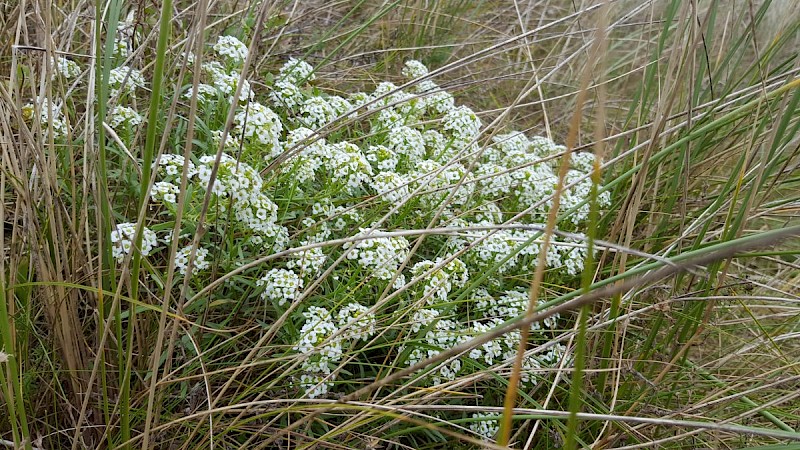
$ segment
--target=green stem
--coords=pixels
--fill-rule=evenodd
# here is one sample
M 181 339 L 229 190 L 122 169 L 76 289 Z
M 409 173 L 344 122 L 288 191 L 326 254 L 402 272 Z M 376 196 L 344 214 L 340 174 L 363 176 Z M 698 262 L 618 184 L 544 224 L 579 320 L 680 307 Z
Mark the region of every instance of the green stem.
M 167 42 L 171 34 L 172 0 L 164 0 L 161 6 L 161 16 L 159 22 L 159 33 L 158 37 L 146 133 L 146 138 L 142 156 L 142 174 L 140 182 L 139 203 L 140 211 L 144 210 L 148 199 L 151 180 L 151 168 L 155 151 L 157 127 L 161 101 L 164 78 L 164 69 L 167 50 Z M 133 367 L 132 359 L 136 321 L 136 308 L 131 308 L 128 323 L 126 346 L 126 362 L 121 385 L 120 400 L 121 431 L 123 442 L 128 442 L 130 438 L 130 408 L 131 374 Z M 141 248 L 143 236 L 144 220 L 137 224 L 137 232 L 132 256 L 130 296 L 134 299 L 138 299 L 138 283 L 142 261 Z M 125 448 L 131 448 L 127 444 Z

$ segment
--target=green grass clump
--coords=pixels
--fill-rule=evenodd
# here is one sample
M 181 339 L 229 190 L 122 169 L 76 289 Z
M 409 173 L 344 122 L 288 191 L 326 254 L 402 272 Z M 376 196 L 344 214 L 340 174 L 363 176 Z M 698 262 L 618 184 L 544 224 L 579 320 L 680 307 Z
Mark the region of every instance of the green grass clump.
M 0 421 L 0 443 L 23 448 L 533 448 L 748 447 L 797 443 L 797 319 L 798 87 L 796 46 L 800 25 L 790 6 L 768 1 L 746 7 L 673 1 L 579 5 L 555 0 L 535 5 L 453 1 L 341 2 L 318 7 L 307 3 L 175 3 L 129 6 L 113 1 L 54 6 L 34 15 L 20 8 L 1 23 L 14 44 L 0 62 L 10 75 L 0 86 L 3 112 L 3 242 L 8 251 L 0 266 L 0 395 L 6 414 Z

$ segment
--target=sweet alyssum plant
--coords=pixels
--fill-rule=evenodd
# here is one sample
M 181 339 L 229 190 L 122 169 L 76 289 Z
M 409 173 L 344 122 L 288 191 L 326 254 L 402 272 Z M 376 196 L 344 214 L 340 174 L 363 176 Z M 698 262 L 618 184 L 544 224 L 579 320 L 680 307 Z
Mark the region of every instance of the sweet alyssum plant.
M 240 96 L 234 97 L 248 48 L 234 36 L 221 36 L 199 67 L 193 55 L 185 55 L 194 70 L 202 70 L 203 82 L 197 89 L 199 107 L 195 151 L 188 163 L 188 185 L 183 192 L 180 188 L 185 159 L 180 153 L 185 137 L 176 130 L 172 146 L 153 163 L 158 176 L 149 193 L 151 204 L 143 232 L 141 254 L 155 267 L 164 267 L 180 197 L 185 197 L 180 248 L 174 261 L 180 275 L 173 289 L 178 289 L 184 276 L 198 290 L 218 277 L 264 256 L 291 249 L 300 249 L 232 277 L 208 294 L 217 299 L 234 298 L 255 306 L 265 326 L 290 311 L 272 354 L 287 358 L 288 382 L 281 395 L 316 398 L 345 394 L 395 368 L 407 367 L 523 314 L 528 302 L 527 286 L 538 256 L 541 225 L 551 205 L 557 179 L 551 157 L 565 150 L 549 139 L 508 130 L 487 138 L 479 115 L 427 78 L 428 70 L 420 61 L 407 61 L 401 74 L 416 82 L 405 91 L 390 82 L 381 82 L 370 92 L 354 92 L 344 97 L 314 87 L 314 68 L 299 59 L 289 59 L 264 89 L 245 80 Z M 521 338 L 512 332 L 430 369 L 416 380 L 417 387 L 450 386 L 462 378 L 486 370 L 507 370 Z M 136 68 L 121 66 L 111 71 L 112 98 L 116 101 L 107 122 L 126 146 L 135 146 L 136 131 L 145 122 L 132 101 L 147 81 Z M 561 204 L 572 213 L 559 224 L 561 230 L 579 233 L 587 218 L 593 154 L 574 154 Z M 575 286 L 587 255 L 584 241 L 559 238 L 547 251 L 548 280 L 556 286 Z M 525 354 L 521 381 L 532 389 L 548 367 L 570 364 L 565 346 L 556 343 L 543 352 Z M 42 99 L 25 106 L 29 118 L 38 113 L 45 134 L 66 140 L 68 131 L 61 102 Z M 136 216 L 130 215 L 112 230 L 113 255 L 119 263 L 132 251 Z M 206 192 L 213 193 L 205 222 L 207 228 L 189 266 L 192 243 Z M 561 323 L 559 317 L 531 325 L 533 342 L 550 341 Z M 475 416 L 470 428 L 489 440 L 498 426 L 485 416 Z M 51 66 L 68 79 L 81 72 L 75 62 L 58 57 Z M 444 229 L 426 236 L 412 253 L 416 235 L 399 232 L 427 228 Z M 497 381 L 477 377 L 471 390 L 482 393 Z M 488 406 L 502 403 L 487 391 L 472 401 Z M 224 132 L 224 122 L 230 108 L 235 108 L 233 129 Z M 181 94 L 188 101 L 194 92 L 188 78 Z M 117 45 L 117 61 L 124 60 L 125 45 Z M 601 208 L 609 203 L 608 193 L 599 195 Z

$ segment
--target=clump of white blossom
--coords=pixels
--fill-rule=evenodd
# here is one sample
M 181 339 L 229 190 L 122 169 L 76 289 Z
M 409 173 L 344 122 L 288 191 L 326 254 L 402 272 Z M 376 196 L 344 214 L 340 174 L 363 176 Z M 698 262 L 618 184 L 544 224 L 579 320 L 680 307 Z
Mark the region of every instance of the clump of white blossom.
M 229 36 L 221 35 L 216 43 L 213 47 L 214 51 L 222 58 L 236 65 L 242 64 L 245 60 L 248 54 L 248 50 L 247 46 L 234 36 Z
M 51 135 L 55 139 L 65 137 L 68 133 L 68 126 L 63 111 L 63 104 L 59 101 L 55 102 L 43 97 L 37 97 L 35 101 L 25 105 L 22 110 L 24 117 L 37 118 L 43 132 L 43 137 L 47 140 Z
M 53 69 L 52 76 L 55 80 L 56 75 L 60 75 L 68 80 L 76 77 L 81 74 L 81 69 L 77 63 L 69 59 L 60 56 L 56 56 L 50 60 Z
M 136 223 L 122 223 L 117 225 L 116 229 L 112 231 L 110 237 L 112 244 L 112 255 L 118 262 L 122 262 L 123 260 L 133 249 L 136 233 Z M 146 227 L 143 226 L 140 252 L 142 256 L 147 256 L 151 254 L 152 250 L 158 246 L 158 241 L 156 233 Z
M 296 299 L 299 295 L 303 286 L 303 280 L 291 270 L 276 268 L 270 270 L 256 282 L 257 286 L 263 286 L 264 290 L 261 295 L 263 299 L 276 301 L 280 307 L 281 306 Z
M 296 84 L 303 82 L 313 81 L 315 77 L 313 74 L 313 67 L 306 62 L 295 58 L 290 58 L 281 69 L 277 78 L 280 80 L 287 81 Z
M 175 205 L 177 202 L 177 197 L 180 192 L 180 187 L 170 182 L 158 181 L 151 187 L 150 194 L 153 200 L 162 202 L 166 204 Z
M 126 66 L 121 66 L 111 70 L 109 76 L 108 84 L 111 89 L 111 96 L 116 97 L 121 94 L 133 95 L 136 89 L 144 87 L 145 83 L 144 77 L 139 70 Z
M 210 262 L 208 259 L 209 251 L 207 248 L 197 247 L 195 251 L 195 255 L 192 266 L 192 274 L 193 274 L 206 269 L 210 266 Z M 179 270 L 182 275 L 187 275 L 189 259 L 192 246 L 189 245 L 182 248 L 176 253 L 175 260 L 175 265 Z
M 213 86 L 203 83 L 199 83 L 197 86 L 197 94 L 198 102 L 202 104 L 207 104 L 217 99 L 218 93 L 217 89 Z M 194 91 L 192 86 L 189 86 L 186 90 L 183 96 L 184 99 L 189 100 L 191 99 Z
M 473 413 L 472 417 L 474 421 L 470 422 L 469 427 L 471 430 L 485 440 L 493 440 L 499 430 L 499 423 L 497 419 L 490 418 L 497 415 L 482 413 Z
M 240 110 L 236 115 L 234 119 L 236 124 L 235 135 L 244 137 L 255 143 L 262 144 L 267 148 L 270 157 L 277 156 L 280 149 L 279 142 L 283 129 L 283 125 L 278 115 L 269 108 L 257 102 L 250 102 L 247 107 Z
M 342 355 L 342 339 L 332 338 L 339 330 L 335 323 L 334 318 L 325 307 L 310 306 L 303 314 L 305 321 L 300 331 L 300 340 L 294 345 L 293 350 L 307 356 L 302 367 L 305 372 L 301 377 L 298 384 L 305 392 L 308 397 L 313 398 L 325 395 L 333 385 L 333 377 L 331 366 L 339 361 Z
M 409 243 L 404 237 L 379 237 L 377 238 L 367 238 L 359 240 L 354 243 L 348 243 L 343 246 L 347 250 L 351 250 L 348 254 L 348 258 L 355 261 L 372 276 L 381 280 L 389 280 L 393 279 L 400 264 L 408 257 Z M 395 288 L 401 288 L 405 283 L 405 277 L 401 275 L 395 282 Z M 355 237 L 370 236 L 369 230 L 362 228 Z
M 285 311 L 287 324 L 278 338 L 281 348 L 295 358 L 289 388 L 311 399 L 351 392 L 346 373 L 372 374 L 377 358 L 407 368 L 523 316 L 531 303 L 526 286 L 542 248 L 542 230 L 558 181 L 556 159 L 566 149 L 549 138 L 504 129 L 488 138 L 480 113 L 456 101 L 421 61 L 407 61 L 402 71 L 409 88 L 384 80 L 364 92 L 332 93 L 316 86 L 313 66 L 293 57 L 265 84 L 240 77 L 248 49 L 237 37 L 220 36 L 200 68 L 203 79 L 197 90 L 199 114 L 203 119 L 190 157 L 169 150 L 153 164 L 156 179 L 150 189 L 153 222 L 174 224 L 178 197 L 186 199 L 181 239 L 193 233 L 202 209 L 210 238 L 196 249 L 191 274 L 187 267 L 192 246 L 181 247 L 174 259 L 177 269 L 194 283 L 206 283 L 212 257 L 223 273 L 289 248 L 267 267 L 244 267 L 256 286 L 231 279 L 221 289 L 236 288 L 227 295 L 243 296 L 269 314 Z M 589 251 L 580 234 L 587 222 L 595 156 L 588 153 L 573 153 L 559 211 L 570 211 L 557 226 L 564 231 L 551 240 L 544 259 L 554 291 L 574 286 Z M 418 384 L 428 386 L 451 383 L 484 367 L 499 373 L 510 370 L 522 336 L 517 329 L 426 369 Z M 531 341 L 524 355 L 521 379 L 531 391 L 553 366 L 571 362 L 566 347 L 551 340 L 567 323 L 557 314 L 530 325 Z M 119 101 L 107 118 L 111 128 L 139 126 L 144 118 L 131 105 L 136 89 L 146 84 L 141 72 L 123 65 L 112 70 L 111 87 Z M 43 122 L 52 121 L 54 136 L 65 136 L 67 131 L 60 105 L 37 100 L 26 107 Z M 120 261 L 131 251 L 135 224 L 121 224 L 112 232 L 113 256 Z M 487 441 L 495 438 L 498 421 L 478 412 L 468 427 Z M 384 233 L 408 229 L 445 228 L 445 232 L 425 236 L 412 254 L 412 239 Z M 156 233 L 145 227 L 141 252 L 149 256 L 157 246 Z M 610 205 L 610 194 L 597 187 L 600 209 Z M 53 65 L 65 76 L 76 71 L 59 60 Z M 192 89 L 187 77 L 179 94 L 191 101 Z M 233 127 L 225 130 L 224 116 L 233 112 Z M 187 169 L 187 191 L 180 191 L 184 165 Z M 241 96 L 233 99 L 238 83 L 242 82 Z M 486 381 L 475 379 L 476 390 Z M 498 228 L 502 223 L 521 226 Z
M 339 328 L 345 330 L 345 336 L 354 340 L 366 340 L 374 334 L 376 321 L 374 313 L 369 312 L 369 308 L 363 305 L 356 303 L 350 303 L 340 309 L 337 315 L 337 324 Z
M 135 109 L 122 105 L 118 105 L 114 107 L 109 115 L 109 124 L 112 128 L 116 129 L 124 124 L 130 127 L 135 127 L 143 122 L 143 116 L 138 113 Z
M 424 260 L 414 265 L 411 269 L 411 273 L 416 277 L 423 278 L 422 282 L 417 284 L 417 289 L 421 288 L 421 297 L 426 299 L 426 302 L 430 305 L 440 302 L 442 303 L 447 302 L 449 294 L 455 289 L 463 288 L 467 283 L 469 279 L 468 267 L 459 259 L 452 259 L 448 262 L 440 257 L 435 260 Z
M 241 77 L 239 73 L 233 70 L 228 70 L 220 63 L 216 61 L 204 62 L 202 66 L 210 80 L 210 84 L 221 94 L 231 101 L 237 89 Z M 243 102 L 248 100 L 254 98 L 255 94 L 251 87 L 250 82 L 244 78 L 238 99 L 238 101 Z

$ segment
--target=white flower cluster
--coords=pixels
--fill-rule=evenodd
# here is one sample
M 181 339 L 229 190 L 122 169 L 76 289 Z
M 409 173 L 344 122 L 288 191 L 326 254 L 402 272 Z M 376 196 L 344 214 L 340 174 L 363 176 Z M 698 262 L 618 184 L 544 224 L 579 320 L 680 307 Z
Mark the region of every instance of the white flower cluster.
M 235 135 L 247 138 L 252 142 L 265 145 L 268 152 L 267 155 L 271 158 L 275 157 L 281 152 L 280 139 L 283 128 L 280 117 L 269 108 L 257 102 L 250 102 L 246 107 L 242 109 L 236 114 L 235 119 L 236 126 Z
M 407 78 L 412 79 L 420 78 L 428 75 L 429 71 L 425 65 L 419 61 L 415 60 L 409 60 L 405 62 L 401 74 Z
M 61 102 L 52 102 L 48 99 L 43 97 L 37 97 L 35 102 L 29 103 L 22 108 L 23 116 L 27 118 L 37 117 L 45 139 L 49 137 L 51 132 L 54 139 L 65 137 L 68 133 L 68 127 L 63 112 Z
M 113 51 L 113 56 L 118 60 L 123 60 L 127 58 L 130 53 L 129 46 L 127 40 L 116 37 L 114 42 Z
M 111 89 L 111 98 L 116 97 L 121 94 L 134 95 L 136 88 L 144 87 L 145 83 L 144 77 L 139 70 L 126 66 L 121 66 L 111 70 L 109 76 L 108 84 Z
M 438 310 L 432 309 L 419 309 L 414 311 L 410 325 L 410 331 L 413 333 L 417 333 L 421 329 L 427 328 L 440 314 Z
M 243 64 L 248 54 L 248 50 L 247 46 L 234 36 L 227 36 L 223 35 L 218 37 L 218 40 L 213 47 L 214 51 L 221 57 L 237 66 Z
M 279 74 L 276 78 L 273 88 L 269 95 L 271 101 L 277 106 L 285 107 L 290 110 L 294 110 L 304 102 L 304 96 L 301 88 L 307 83 L 314 80 L 313 68 L 305 62 L 291 57 L 280 70 Z
M 297 352 L 308 356 L 301 365 L 304 371 L 299 380 L 299 387 L 304 390 L 309 399 L 324 396 L 333 385 L 334 376 L 331 372 L 331 365 L 339 361 L 342 355 L 342 339 L 331 338 L 338 330 L 331 314 L 325 307 L 310 306 L 303 315 L 306 319 L 300 331 L 300 340 L 292 349 Z
M 206 269 L 210 266 L 210 261 L 208 260 L 209 250 L 202 247 L 198 247 L 195 252 L 195 257 L 192 266 L 192 274 L 193 274 Z M 188 245 L 179 250 L 176 254 L 175 259 L 175 265 L 179 270 L 182 275 L 186 275 L 188 270 L 188 263 L 192 245 Z
M 337 324 L 340 329 L 344 330 L 344 336 L 353 340 L 366 340 L 375 333 L 375 329 L 376 321 L 374 313 L 369 312 L 369 308 L 363 305 L 354 302 L 348 304 L 339 310 L 337 317 Z
M 425 141 L 421 132 L 407 126 L 399 126 L 389 130 L 387 138 L 387 146 L 398 155 L 402 158 L 402 162 L 411 167 L 415 164 L 423 160 L 426 156 Z
M 163 154 L 158 162 L 156 169 L 161 177 L 172 180 L 179 179 L 182 173 L 185 160 L 183 156 L 178 154 Z M 189 161 L 188 164 L 188 175 L 191 177 L 196 174 L 196 169 L 193 162 Z
M 117 225 L 116 229 L 112 231 L 110 236 L 112 244 L 112 255 L 118 262 L 122 262 L 126 255 L 130 253 L 133 248 L 133 244 L 136 234 L 136 223 L 122 223 Z M 155 232 L 144 226 L 142 233 L 142 242 L 140 251 L 142 256 L 148 256 L 158 244 L 157 236 Z
M 548 266 L 562 268 L 568 275 L 574 276 L 582 272 L 588 249 L 585 243 L 581 242 L 576 242 L 570 239 L 564 239 L 566 240 L 553 242 L 552 246 L 548 254 Z M 550 252 L 555 255 L 551 261 Z
M 371 275 L 380 280 L 391 280 L 395 275 L 399 266 L 408 256 L 409 241 L 402 237 L 394 237 L 390 238 L 369 238 L 345 244 L 344 249 L 352 249 L 347 257 L 352 260 L 356 260 L 361 267 L 369 271 Z M 405 284 L 405 277 L 400 273 L 394 285 L 397 290 Z M 362 228 L 356 236 L 369 236 L 369 230 Z
M 287 266 L 291 269 L 297 268 L 301 273 L 301 275 L 312 277 L 320 273 L 327 259 L 327 258 L 320 246 L 300 252 L 296 252 L 291 255 L 293 259 L 287 262 Z M 308 242 L 302 242 L 303 245 L 308 244 Z
M 222 153 L 212 191 L 217 200 L 216 205 L 221 212 L 225 212 L 228 206 L 232 206 L 235 220 L 253 233 L 254 243 L 259 244 L 266 238 L 272 240 L 274 250 L 279 251 L 283 250 L 289 242 L 288 230 L 277 223 L 278 207 L 266 193 L 263 180 L 256 170 L 246 163 L 239 161 L 226 153 Z M 174 204 L 180 192 L 178 186 L 184 163 L 183 156 L 175 154 L 163 154 L 160 159 L 157 170 L 162 180 L 157 181 L 150 192 L 155 200 L 170 204 Z M 210 184 L 212 171 L 216 158 L 210 154 L 199 157 L 199 164 L 189 163 L 189 180 L 193 191 L 206 191 Z
M 306 62 L 295 58 L 290 58 L 280 70 L 278 79 L 290 82 L 294 84 L 299 84 L 303 82 L 313 81 L 315 77 L 313 73 L 313 67 Z
M 528 292 L 520 290 L 509 290 L 496 299 L 483 289 L 478 289 L 476 293 L 476 308 L 474 312 L 476 320 L 471 324 L 474 335 L 485 333 L 507 321 L 524 315 L 527 310 L 528 302 Z M 472 350 L 468 356 L 475 360 L 481 360 L 491 366 L 497 362 L 511 362 L 515 356 L 520 340 L 520 330 L 515 330 Z M 522 382 L 536 384 L 534 374 L 544 363 L 549 364 L 554 363 L 549 352 L 543 356 L 526 354 L 523 360 Z M 542 324 L 535 322 L 530 325 L 531 331 L 538 332 L 543 329 L 554 329 L 558 326 L 559 315 L 556 313 L 545 319 Z
M 306 356 L 302 365 L 304 373 L 300 376 L 297 385 L 304 390 L 308 398 L 316 398 L 325 395 L 332 386 L 336 376 L 331 370 L 334 365 L 341 361 L 343 353 L 343 345 L 360 340 L 366 340 L 375 334 L 375 316 L 364 306 L 357 303 L 348 303 L 337 314 L 333 314 L 323 307 L 311 306 L 303 314 L 305 320 L 300 331 L 300 341 L 294 345 L 293 350 Z
M 414 88 L 418 97 L 416 97 L 416 109 L 421 112 L 426 111 L 429 113 L 441 115 L 446 114 L 455 108 L 455 101 L 453 95 L 439 87 L 436 83 L 431 80 L 424 80 L 415 84 Z M 426 66 L 420 62 L 415 60 L 410 60 L 405 63 L 402 73 L 408 80 L 415 80 L 427 76 L 429 72 Z
M 220 160 L 215 180 L 211 189 L 214 194 L 221 197 L 239 197 L 252 190 L 260 190 L 262 183 L 260 175 L 248 164 L 240 161 L 226 153 L 220 154 Z M 207 190 L 211 182 L 211 176 L 213 167 L 216 159 L 214 155 L 205 155 L 199 158 L 199 165 L 196 166 L 196 175 L 202 186 Z
M 478 311 L 482 314 L 483 318 L 503 321 L 522 316 L 526 312 L 529 301 L 528 292 L 517 290 L 509 290 L 497 299 L 495 299 L 487 294 L 481 296 L 476 305 Z M 555 324 L 555 322 L 560 317 L 556 314 L 547 319 L 544 325 L 551 329 Z M 530 325 L 530 330 L 538 330 L 542 327 L 537 321 Z
M 376 101 L 368 108 L 372 110 L 380 108 L 398 113 L 402 120 L 413 118 L 416 107 L 415 96 L 399 89 L 394 83 L 388 82 L 379 82 L 368 101 Z
M 462 141 L 469 141 L 476 138 L 481 131 L 482 123 L 475 113 L 469 108 L 462 105 L 447 112 L 443 120 L 443 130 L 450 132 L 454 139 Z
M 339 96 L 334 95 L 325 97 L 319 96 L 308 97 L 299 108 L 299 120 L 303 125 L 312 129 L 318 129 L 332 122 L 336 119 L 353 109 L 352 104 L 347 100 Z
M 288 132 L 286 142 L 281 145 L 283 151 L 292 151 L 286 165 L 283 170 L 292 174 L 298 182 L 302 183 L 314 179 L 315 175 L 322 167 L 328 156 L 327 142 L 322 138 L 314 140 L 314 131 L 304 127 L 300 127 Z
M 464 342 L 468 339 L 459 323 L 450 319 L 432 320 L 432 324 L 426 326 L 427 330 L 423 338 L 413 346 L 405 361 L 407 365 L 411 366 L 425 359 L 433 357 L 444 351 Z M 455 358 L 439 365 L 429 376 L 433 386 L 438 385 L 445 381 L 453 381 L 462 368 L 461 359 Z M 422 323 L 434 314 L 428 312 L 415 317 L 416 323 Z M 404 353 L 405 347 L 400 349 L 400 354 Z
M 567 185 L 575 185 L 565 191 L 561 199 L 561 207 L 566 211 L 571 211 L 567 218 L 570 223 L 577 225 L 587 221 L 589 214 L 590 204 L 584 201 L 590 197 L 590 193 L 593 184 L 589 175 L 590 171 L 570 170 L 568 173 L 565 181 Z M 598 207 L 607 207 L 610 203 L 610 193 L 607 191 L 598 195 L 597 200 Z M 582 167 L 586 168 L 586 158 L 582 157 L 578 159 L 578 164 Z M 590 165 L 594 159 L 592 156 Z
M 477 413 L 473 413 L 472 417 L 474 421 L 470 422 L 469 426 L 470 430 L 477 434 L 483 439 L 488 441 L 494 439 L 499 430 L 499 424 L 498 420 L 490 417 L 494 416 L 493 414 Z
M 404 175 L 389 171 L 383 171 L 375 175 L 371 180 L 370 185 L 375 191 L 379 197 L 392 204 L 405 201 L 410 198 L 409 186 L 409 182 Z
M 476 232 L 477 238 L 473 250 L 468 253 L 468 259 L 480 267 L 489 268 L 499 265 L 496 270 L 501 274 L 506 272 L 514 267 L 515 261 L 512 254 L 514 246 L 509 233 L 501 230 L 492 233 L 487 231 L 481 232 Z
M 423 338 L 413 344 L 405 363 L 410 366 L 476 336 L 487 333 L 509 320 L 517 318 L 526 312 L 528 303 L 528 293 L 520 290 L 509 290 L 495 300 L 485 288 L 478 288 L 472 293 L 475 306 L 471 313 L 467 327 L 452 319 L 443 319 L 441 312 L 436 309 L 419 309 L 412 314 L 410 325 L 410 333 L 417 333 L 421 330 L 426 330 Z M 468 355 L 470 359 L 492 366 L 496 364 L 507 364 L 514 360 L 520 340 L 520 332 L 515 330 L 471 350 Z M 563 346 L 554 345 L 543 355 L 528 354 L 524 355 L 521 377 L 522 382 L 531 385 L 536 384 L 535 374 L 545 365 L 553 365 L 559 363 L 566 350 Z M 462 366 L 461 359 L 454 359 L 438 368 L 428 379 L 434 385 L 439 384 L 444 380 L 453 380 Z M 544 329 L 554 329 L 558 326 L 559 314 L 554 314 L 540 323 L 531 323 L 531 331 L 540 332 Z
M 369 182 L 372 171 L 371 165 L 359 147 L 353 143 L 347 142 L 339 142 L 328 147 L 330 153 L 325 165 L 331 175 L 333 183 L 342 184 L 348 192 L 353 193 L 357 192 L 365 183 Z
M 594 170 L 594 166 L 596 159 L 594 153 L 584 152 L 579 153 L 571 153 L 571 164 L 574 169 L 582 172 L 588 174 Z
M 347 207 L 342 205 L 336 206 L 328 202 L 324 203 L 318 202 L 312 206 L 312 214 L 321 217 L 321 221 L 316 224 L 322 228 L 319 228 L 320 238 L 324 240 L 330 236 L 329 230 L 337 231 L 341 231 L 360 222 L 361 218 L 357 209 L 352 207 Z
M 216 88 L 208 84 L 203 83 L 199 83 L 197 87 L 197 96 L 199 104 L 208 104 L 218 98 L 218 92 Z M 193 88 L 191 85 L 186 90 L 183 96 L 184 99 L 189 100 L 192 98 Z
M 143 117 L 137 111 L 132 108 L 120 105 L 116 105 L 112 110 L 109 116 L 110 118 L 108 123 L 112 128 L 117 129 L 123 124 L 129 127 L 134 128 L 143 122 Z
M 416 168 L 412 175 L 415 181 L 413 187 L 428 193 L 420 197 L 421 201 L 429 208 L 435 208 L 443 201 L 448 198 L 452 205 L 465 205 L 470 199 L 474 191 L 474 186 L 472 174 L 468 172 L 463 165 L 456 163 L 450 163 L 443 165 L 431 159 L 427 159 L 417 163 Z M 459 186 L 458 184 L 463 178 L 464 182 Z M 453 190 L 458 186 L 458 190 Z
M 153 200 L 162 202 L 166 204 L 173 205 L 177 204 L 177 197 L 180 192 L 180 187 L 170 182 L 158 181 L 151 187 L 150 194 Z
M 81 70 L 78 64 L 71 60 L 60 56 L 50 59 L 51 65 L 53 69 L 52 78 L 55 79 L 59 74 L 66 79 L 71 79 L 80 76 Z
M 266 287 L 260 297 L 266 300 L 271 300 L 275 301 L 281 306 L 296 299 L 300 294 L 303 287 L 303 280 L 291 270 L 276 268 L 270 270 L 261 278 L 257 280 L 256 285 Z
M 212 61 L 201 64 L 203 69 L 210 79 L 211 85 L 221 94 L 225 96 L 229 101 L 233 102 L 233 96 L 236 91 L 240 78 L 240 74 L 234 70 L 228 70 L 222 64 L 217 61 Z M 254 93 L 251 88 L 250 83 L 246 78 L 242 82 L 242 86 L 238 100 L 243 102 L 254 98 Z
M 418 290 L 421 288 L 420 298 L 425 298 L 428 305 L 433 305 L 439 302 L 444 303 L 448 301 L 448 296 L 453 289 L 463 288 L 469 280 L 469 274 L 467 266 L 460 259 L 454 259 L 445 264 L 443 258 L 437 258 L 435 261 L 425 260 L 415 264 L 411 269 L 411 273 L 416 277 L 425 277 L 423 282 L 419 283 L 414 287 Z
M 371 163 L 374 170 L 379 171 L 394 171 L 398 163 L 398 154 L 383 145 L 370 145 L 366 152 L 366 158 Z
M 267 100 L 256 100 L 248 82 L 239 100 L 231 100 L 248 50 L 238 39 L 223 35 L 213 47 L 220 60 L 203 63 L 206 81 L 197 90 L 207 129 L 200 130 L 198 152 L 188 161 L 178 154 L 163 155 L 155 167 L 157 178 L 151 190 L 159 215 L 175 214 L 176 199 L 186 195 L 185 221 L 195 220 L 207 194 L 212 197 L 207 222 L 212 233 L 224 231 L 226 251 L 218 262 L 223 271 L 244 261 L 224 259 L 237 252 L 253 259 L 291 246 L 295 248 L 339 239 L 346 244 L 309 248 L 288 254 L 284 266 L 269 268 L 257 278 L 261 299 L 282 308 L 290 303 L 303 313 L 291 315 L 287 333 L 299 333 L 289 345 L 301 365 L 292 383 L 309 398 L 324 396 L 332 389 L 345 359 L 367 373 L 373 362 L 364 360 L 366 342 L 377 332 L 376 312 L 395 326 L 382 330 L 388 339 L 404 343 L 402 350 L 389 356 L 409 366 L 465 342 L 525 313 L 529 293 L 516 288 L 535 266 L 541 247 L 541 223 L 550 208 L 557 181 L 553 157 L 566 149 L 549 139 L 512 131 L 485 138 L 481 117 L 429 79 L 429 70 L 419 61 L 407 61 L 403 73 L 412 87 L 400 91 L 394 83 L 380 82 L 372 92 L 334 95 L 307 84 L 315 79 L 312 65 L 291 58 L 274 78 Z M 521 333 L 515 330 L 434 367 L 424 382 L 435 385 L 454 380 L 477 367 L 507 370 L 520 345 Z M 561 206 L 569 215 L 557 225 L 576 236 L 588 217 L 587 199 L 593 187 L 589 175 L 596 162 L 591 154 L 573 154 Z M 582 271 L 587 247 L 577 239 L 556 238 L 547 249 L 546 262 L 554 286 L 565 286 Z M 522 381 L 534 385 L 545 367 L 565 362 L 567 348 L 554 344 L 539 352 L 527 351 L 523 360 Z M 403 237 L 375 237 L 379 229 L 449 227 L 454 233 L 427 236 L 415 254 L 410 254 L 410 243 Z M 560 326 L 558 315 L 531 325 L 531 342 L 548 341 Z M 133 110 L 116 108 L 111 115 L 112 126 L 139 124 Z M 489 439 L 496 433 L 496 421 L 476 419 L 473 430 Z M 475 230 L 504 223 L 522 211 L 528 211 L 513 223 L 533 226 L 528 229 Z M 375 306 L 382 292 L 390 282 L 397 295 L 391 309 Z M 129 235 L 117 230 L 115 258 L 127 254 L 131 247 Z M 210 267 L 210 249 L 198 248 L 193 274 Z M 223 142 L 219 121 L 233 107 L 234 126 Z M 175 265 L 186 275 L 190 246 L 179 250 Z M 318 281 L 327 263 L 341 257 L 346 252 L 346 262 L 331 269 L 330 278 Z M 351 119 L 357 109 L 354 128 L 329 126 L 334 120 Z M 184 163 L 188 165 L 188 190 L 178 191 Z M 297 302 L 307 286 L 314 286 L 314 295 Z M 607 192 L 600 195 L 601 207 L 611 202 Z M 406 276 L 414 277 L 414 284 L 406 286 Z
M 229 151 L 236 152 L 240 150 L 242 145 L 241 140 L 237 136 L 232 133 L 228 133 L 225 137 L 225 142 L 223 148 Z M 211 140 L 214 145 L 213 148 L 215 150 L 219 148 L 224 134 L 223 130 L 212 130 L 210 134 Z

